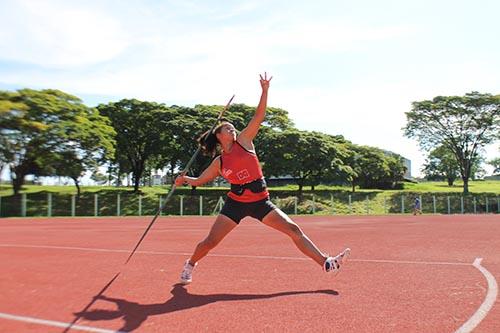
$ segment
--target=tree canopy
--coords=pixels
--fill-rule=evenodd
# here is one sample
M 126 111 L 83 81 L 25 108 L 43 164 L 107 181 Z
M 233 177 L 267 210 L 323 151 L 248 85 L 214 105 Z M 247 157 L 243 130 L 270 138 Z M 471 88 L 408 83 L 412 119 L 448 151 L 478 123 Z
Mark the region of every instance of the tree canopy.
M 95 108 L 86 107 L 79 98 L 57 90 L 39 90 L 23 89 L 14 92 L 0 91 L 0 169 L 8 164 L 11 170 L 15 194 L 19 191 L 26 175 L 45 176 L 61 176 L 73 178 L 79 192 L 79 179 L 85 171 L 91 171 L 94 179 L 100 182 L 113 179 L 120 183 L 123 175 L 131 176 L 135 192 L 150 177 L 152 170 L 167 169 L 170 176 L 183 169 L 198 147 L 196 138 L 212 126 L 223 105 L 198 105 L 191 107 L 164 104 L 133 99 L 123 99 L 117 102 L 102 104 Z M 391 188 L 402 179 L 404 169 L 400 157 L 373 147 L 355 145 L 339 136 L 296 129 L 286 110 L 268 107 L 266 117 L 255 140 L 257 151 L 267 177 L 292 176 L 299 186 L 299 192 L 306 186 L 313 188 L 319 184 L 351 184 L 354 190 L 356 186 L 367 188 Z M 226 114 L 226 120 L 232 122 L 238 130 L 242 130 L 254 115 L 255 107 L 239 104 L 232 104 Z M 199 175 L 208 165 L 213 158 L 199 154 L 189 171 L 194 176 Z M 104 165 L 108 166 L 108 177 L 103 176 L 98 167 Z
M 51 89 L 43 90 L 22 89 L 15 92 L 0 91 L 0 127 L 1 139 L 5 146 L 3 156 L 8 161 L 12 173 L 14 193 L 18 193 L 24 181 L 26 175 L 51 175 L 65 173 L 57 168 L 63 160 L 69 165 L 75 164 L 79 166 L 79 172 L 74 169 L 70 173 L 76 179 L 82 175 L 83 170 L 90 168 L 97 160 L 104 159 L 112 154 L 114 150 L 113 130 L 107 118 L 100 116 L 96 110 L 85 106 L 79 98 L 60 91 Z
M 478 156 L 478 150 L 490 143 L 500 138 L 500 95 L 482 94 L 478 92 L 472 92 L 462 96 L 439 96 L 432 99 L 412 103 L 412 110 L 406 113 L 407 123 L 404 129 L 405 135 L 410 138 L 416 138 L 423 149 L 431 150 L 440 146 L 445 146 L 454 154 L 458 163 L 460 174 L 464 184 L 463 192 L 468 194 L 468 182 L 470 178 L 474 161 Z

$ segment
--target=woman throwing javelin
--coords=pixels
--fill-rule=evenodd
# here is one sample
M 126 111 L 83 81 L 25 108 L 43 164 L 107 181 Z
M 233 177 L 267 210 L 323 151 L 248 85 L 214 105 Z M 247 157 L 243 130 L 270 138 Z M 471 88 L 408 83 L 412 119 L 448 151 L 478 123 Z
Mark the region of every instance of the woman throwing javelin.
M 253 142 L 265 117 L 269 85 L 272 77 L 268 79 L 266 72 L 264 76 L 260 75 L 260 84 L 262 88 L 262 93 L 255 114 L 245 129 L 238 134 L 234 126 L 228 122 L 222 122 L 213 131 L 202 134 L 198 140 L 204 152 L 214 157 L 220 148 L 221 152 L 203 172 L 199 177 L 178 176 L 175 181 L 177 187 L 186 184 L 193 186 L 199 186 L 211 181 L 221 174 L 231 185 L 231 189 L 228 193 L 224 206 L 217 217 L 207 237 L 197 245 L 191 257 L 186 261 L 181 275 L 180 282 L 186 285 L 192 281 L 192 273 L 199 260 L 205 256 L 231 231 L 235 228 L 244 217 L 249 216 L 256 218 L 265 224 L 289 236 L 300 251 L 323 267 L 323 271 L 338 273 L 343 263 L 351 251 L 348 248 L 333 257 L 321 252 L 318 248 L 303 232 L 300 227 L 270 201 L 269 195 Z

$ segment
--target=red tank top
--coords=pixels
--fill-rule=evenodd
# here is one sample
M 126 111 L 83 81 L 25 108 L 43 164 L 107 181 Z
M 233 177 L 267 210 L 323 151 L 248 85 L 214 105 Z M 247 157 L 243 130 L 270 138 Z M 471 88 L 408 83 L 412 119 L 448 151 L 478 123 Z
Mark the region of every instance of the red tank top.
M 220 160 L 221 162 L 221 174 L 229 183 L 241 185 L 263 178 L 263 175 L 258 158 L 256 154 L 244 148 L 239 142 L 235 141 L 229 153 L 222 152 Z M 267 189 L 259 193 L 253 193 L 250 189 L 245 189 L 242 195 L 237 195 L 232 192 L 228 192 L 228 196 L 235 201 L 246 202 L 254 202 L 264 199 L 270 195 Z

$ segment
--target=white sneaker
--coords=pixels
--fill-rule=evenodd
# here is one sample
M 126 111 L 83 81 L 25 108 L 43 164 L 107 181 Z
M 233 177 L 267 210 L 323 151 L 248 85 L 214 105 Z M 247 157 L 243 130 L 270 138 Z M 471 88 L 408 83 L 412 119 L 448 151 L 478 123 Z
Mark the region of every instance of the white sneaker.
M 192 272 L 197 263 L 194 266 L 189 263 L 189 259 L 185 262 L 184 266 L 180 279 L 180 283 L 184 284 L 188 284 L 192 282 Z
M 323 268 L 325 272 L 333 272 L 335 276 L 337 274 L 338 274 L 341 268 L 342 265 L 346 263 L 347 259 L 350 254 L 350 248 L 346 248 L 340 253 L 336 256 L 335 257 L 331 257 L 329 256 L 325 261 L 323 265 Z

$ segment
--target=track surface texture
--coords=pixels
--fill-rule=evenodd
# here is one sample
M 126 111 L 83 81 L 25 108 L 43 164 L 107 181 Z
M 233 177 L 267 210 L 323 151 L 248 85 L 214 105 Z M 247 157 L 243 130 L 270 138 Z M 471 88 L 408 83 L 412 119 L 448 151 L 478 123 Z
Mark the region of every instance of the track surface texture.
M 13 332 L 252 332 L 500 332 L 500 309 L 497 283 L 500 279 L 500 215 L 404 216 L 303 216 L 291 217 L 322 250 L 334 255 L 346 247 L 352 248 L 351 258 L 337 276 L 324 273 L 320 266 L 300 253 L 288 237 L 252 219 L 244 219 L 195 269 L 192 284 L 185 286 L 177 284 L 183 263 L 207 233 L 215 217 L 160 217 L 128 265 L 123 264 L 152 217 L 0 219 L 0 332 Z

